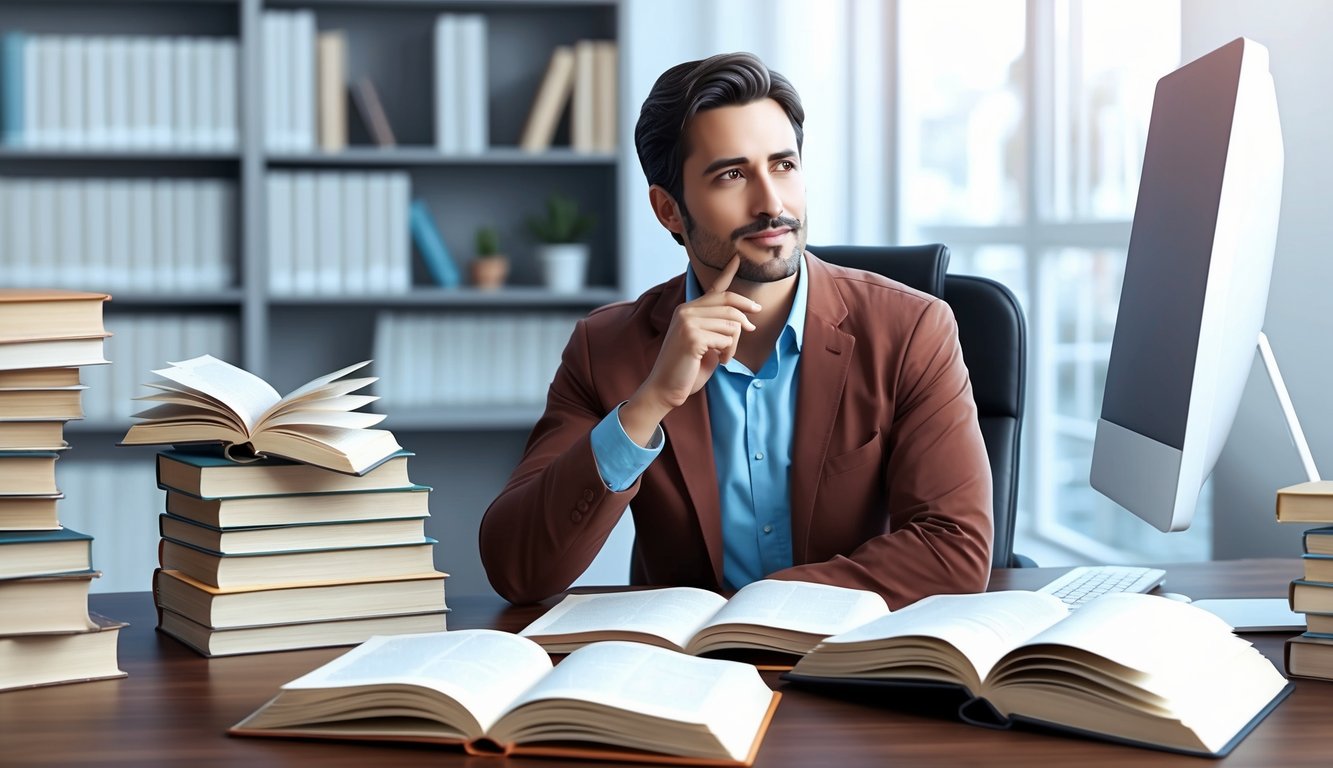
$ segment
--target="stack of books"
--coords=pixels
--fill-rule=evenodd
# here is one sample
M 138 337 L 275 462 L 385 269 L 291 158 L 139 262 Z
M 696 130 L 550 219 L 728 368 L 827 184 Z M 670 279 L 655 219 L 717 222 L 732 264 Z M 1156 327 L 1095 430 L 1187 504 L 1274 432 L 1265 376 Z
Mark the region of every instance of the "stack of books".
M 56 482 L 55 466 L 61 452 L 69 447 L 63 436 L 65 422 L 82 417 L 79 366 L 104 364 L 102 305 L 110 297 L 97 293 L 33 289 L 0 291 L 0 690 L 125 676 L 117 664 L 118 631 L 124 624 L 88 612 L 87 599 L 92 579 L 100 574 L 92 569 L 91 536 L 61 526 L 56 508 L 62 496 Z
M 137 416 L 146 420 L 130 428 L 124 444 L 179 444 L 157 455 L 158 486 L 167 491 L 154 591 L 161 630 L 208 657 L 360 643 L 372 636 L 445 630 L 444 573 L 434 570 L 433 540 L 424 534 L 430 488 L 410 482 L 407 466 L 409 456 L 387 431 L 367 428 L 384 416 L 350 411 L 376 398 L 350 394 L 375 380 L 344 378 L 365 363 L 314 380 L 281 399 L 262 379 L 206 355 L 155 372 L 163 379 L 149 385 L 160 393 L 142 398 L 160 403 Z
M 1285 663 L 1289 675 L 1333 680 L 1333 481 L 1315 481 L 1282 488 L 1277 492 L 1276 513 L 1279 522 L 1323 525 L 1306 530 L 1303 536 L 1303 578 L 1294 580 L 1290 585 L 1289 598 L 1292 611 L 1306 615 L 1307 631 L 1287 641 L 1285 649 Z

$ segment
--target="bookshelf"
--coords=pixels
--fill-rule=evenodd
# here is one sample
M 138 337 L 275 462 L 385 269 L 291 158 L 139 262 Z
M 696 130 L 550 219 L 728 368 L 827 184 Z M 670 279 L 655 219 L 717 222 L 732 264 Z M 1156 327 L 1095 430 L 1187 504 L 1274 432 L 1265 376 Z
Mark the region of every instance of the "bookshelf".
M 190 339 L 172 336 L 172 324 L 198 321 L 235 329 L 234 361 L 286 391 L 323 372 L 375 356 L 376 325 L 387 312 L 450 318 L 459 312 L 506 321 L 548 312 L 575 317 L 625 295 L 621 215 L 623 151 L 574 152 L 566 109 L 550 150 L 532 154 L 518 149 L 519 137 L 553 48 L 585 39 L 618 40 L 621 6 L 613 0 L 0 0 L 0 35 L 11 31 L 66 40 L 157 38 L 235 40 L 236 137 L 235 147 L 0 144 L 0 225 L 4 225 L 6 195 L 27 193 L 18 182 L 171 181 L 212 180 L 235 190 L 224 255 L 231 267 L 228 284 L 192 291 L 160 285 L 109 290 L 108 327 L 145 324 L 168 341 L 138 341 L 133 354 L 108 367 L 107 380 L 138 383 L 152 364 L 163 363 Z M 465 274 L 477 226 L 495 226 L 512 267 L 507 285 L 498 291 L 436 287 L 413 248 L 406 290 L 290 294 L 272 290 L 269 181 L 273 174 L 343 179 L 366 173 L 405 175 L 412 197 L 426 200 L 455 262 Z M 405 446 L 417 452 L 412 478 L 440 490 L 432 524 L 439 567 L 455 574 L 450 589 L 461 594 L 489 592 L 475 557 L 475 531 L 482 512 L 518 459 L 527 430 L 541 413 L 540 403 L 398 407 L 386 401 L 381 409 Z M 346 33 L 346 78 L 367 77 L 374 83 L 398 146 L 376 147 L 352 104 L 348 103 L 348 147 L 339 151 L 305 150 L 274 150 L 266 139 L 265 14 L 313 12 L 315 30 Z M 486 148 L 478 152 L 443 152 L 436 147 L 433 25 L 440 14 L 478 14 L 486 18 Z M 523 224 L 554 192 L 572 197 L 597 216 L 586 288 L 573 294 L 545 290 L 532 239 Z M 61 461 L 61 472 L 76 472 L 80 464 L 141 466 L 150 454 L 140 449 L 113 448 L 129 422 L 125 417 L 103 414 L 69 425 L 74 450 Z M 146 509 L 124 534 L 155 543 L 157 506 Z M 81 271 L 61 268 L 60 284 L 91 290 L 105 289 L 77 278 Z M 12 245 L 0 232 L 0 253 L 7 261 Z M 377 359 L 375 375 L 402 374 L 382 367 Z M 137 579 L 116 589 L 145 589 Z

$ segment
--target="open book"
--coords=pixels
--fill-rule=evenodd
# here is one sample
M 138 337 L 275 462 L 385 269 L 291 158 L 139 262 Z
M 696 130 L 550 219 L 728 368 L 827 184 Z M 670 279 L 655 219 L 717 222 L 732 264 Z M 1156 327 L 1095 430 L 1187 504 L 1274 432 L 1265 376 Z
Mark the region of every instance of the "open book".
M 890 613 L 882 597 L 869 591 L 795 581 L 761 580 L 743 587 L 729 600 L 706 590 L 684 587 L 610 593 L 570 595 L 519 633 L 553 653 L 567 653 L 591 642 L 606 640 L 638 641 L 697 655 L 728 649 L 760 650 L 793 655 L 805 654 L 826 636 L 843 632 Z
M 152 372 L 162 378 L 146 385 L 157 392 L 136 399 L 158 403 L 134 416 L 144 421 L 131 426 L 121 443 L 128 445 L 222 442 L 226 456 L 234 461 L 250 461 L 262 456 L 275 456 L 351 474 L 362 474 L 401 449 L 390 431 L 369 429 L 386 417 L 354 410 L 377 400 L 375 396 L 350 394 L 374 382 L 376 378 L 343 378 L 369 364 L 369 360 L 315 379 L 283 397 L 260 377 L 205 354 Z
M 970 698 L 959 711 L 967 722 L 1005 727 L 1012 722 L 1028 722 L 1135 745 L 1209 756 L 1226 755 L 1291 689 L 1275 666 L 1215 615 L 1189 605 L 1152 595 L 1124 593 L 1100 597 L 1071 614 L 1061 601 L 1048 594 L 1015 591 L 930 597 L 849 632 L 828 638 L 797 663 L 784 679 L 809 684 L 829 682 L 894 685 L 952 686 L 963 689 Z
M 615 642 L 592 645 L 570 655 L 554 668 L 546 652 L 529 640 L 504 632 L 480 629 L 374 638 L 314 671 L 283 686 L 277 696 L 228 732 L 237 734 L 461 744 L 469 754 L 503 754 L 746 766 L 752 763 L 780 696 L 769 689 L 752 666 L 722 660 L 700 659 L 640 644 Z

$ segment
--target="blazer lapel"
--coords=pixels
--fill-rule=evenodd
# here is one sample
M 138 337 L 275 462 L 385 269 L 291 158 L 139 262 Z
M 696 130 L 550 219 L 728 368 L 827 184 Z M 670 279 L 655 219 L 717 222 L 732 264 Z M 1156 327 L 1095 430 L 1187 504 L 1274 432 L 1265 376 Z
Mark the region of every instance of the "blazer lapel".
M 695 513 L 707 548 L 717 584 L 723 584 L 723 550 L 719 492 L 705 387 L 686 400 L 685 404 L 669 413 L 662 422 L 667 441 L 667 451 L 675 460 L 683 480 L 690 507 Z M 644 351 L 644 375 L 650 372 L 655 362 L 676 306 L 684 301 L 684 275 L 666 284 L 657 305 L 651 313 L 651 322 L 658 335 L 654 344 L 647 345 Z
M 847 309 L 823 263 L 807 254 L 807 275 L 810 279 L 806 321 L 802 343 L 790 478 L 793 563 L 800 564 L 806 562 L 815 498 L 835 420 L 838 415 L 856 338 L 837 328 L 847 313 Z

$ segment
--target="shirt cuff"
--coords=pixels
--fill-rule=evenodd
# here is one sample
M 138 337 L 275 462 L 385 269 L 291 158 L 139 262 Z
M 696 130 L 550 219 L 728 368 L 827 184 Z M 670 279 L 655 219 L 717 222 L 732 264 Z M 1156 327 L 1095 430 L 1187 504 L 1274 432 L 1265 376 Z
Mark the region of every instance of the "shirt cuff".
M 625 432 L 619 418 L 621 404 L 613 410 L 593 429 L 590 437 L 592 448 L 600 476 L 610 491 L 617 492 L 628 489 L 660 453 L 664 445 L 664 434 L 659 424 L 646 448 L 638 445 Z

